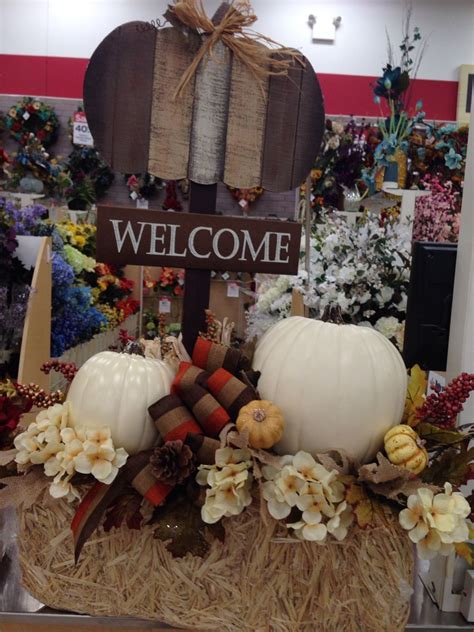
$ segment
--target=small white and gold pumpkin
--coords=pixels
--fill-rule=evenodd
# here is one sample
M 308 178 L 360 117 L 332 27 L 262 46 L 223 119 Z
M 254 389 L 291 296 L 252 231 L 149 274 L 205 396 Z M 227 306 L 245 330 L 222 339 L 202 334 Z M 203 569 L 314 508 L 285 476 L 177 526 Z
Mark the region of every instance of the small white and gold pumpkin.
M 394 427 L 385 435 L 384 442 L 385 451 L 391 463 L 408 470 L 414 474 L 419 474 L 427 467 L 429 460 L 429 456 L 422 441 L 416 432 L 409 426 L 405 424 L 401 424 Z

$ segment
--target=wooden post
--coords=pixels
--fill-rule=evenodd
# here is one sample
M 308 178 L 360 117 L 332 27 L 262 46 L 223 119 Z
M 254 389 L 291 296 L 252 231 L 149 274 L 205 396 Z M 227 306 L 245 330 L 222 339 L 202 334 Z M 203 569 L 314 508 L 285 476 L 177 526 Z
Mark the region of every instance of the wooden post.
M 211 270 L 186 269 L 182 327 L 183 335 L 183 344 L 190 355 L 199 332 L 205 328 L 205 311 L 209 306 Z M 192 182 L 190 190 L 189 213 L 199 213 L 214 214 L 216 209 L 217 185 L 202 185 Z

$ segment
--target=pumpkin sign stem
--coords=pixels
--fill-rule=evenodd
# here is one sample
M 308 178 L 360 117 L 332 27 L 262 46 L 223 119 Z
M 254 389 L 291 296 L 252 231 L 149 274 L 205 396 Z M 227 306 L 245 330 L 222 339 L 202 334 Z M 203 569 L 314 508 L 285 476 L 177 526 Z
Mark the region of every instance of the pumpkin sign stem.
M 329 304 L 325 309 L 323 315 L 321 319 L 324 322 L 336 324 L 340 325 L 345 323 L 342 315 L 342 311 L 339 305 L 333 305 Z
M 266 415 L 265 411 L 261 408 L 257 408 L 259 409 L 255 409 L 253 413 L 253 417 L 256 422 L 262 422 L 266 419 Z

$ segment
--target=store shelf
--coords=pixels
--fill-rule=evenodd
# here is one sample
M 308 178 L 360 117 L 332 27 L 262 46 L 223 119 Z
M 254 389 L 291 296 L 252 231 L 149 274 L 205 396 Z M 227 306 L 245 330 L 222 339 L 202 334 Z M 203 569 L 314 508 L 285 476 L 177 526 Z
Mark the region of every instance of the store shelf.
M 47 608 L 44 608 L 36 612 L 0 612 L 0 632 L 10 632 L 8 626 L 27 626 L 32 632 L 36 629 L 55 631 L 53 626 L 57 626 L 63 632 L 69 627 L 76 627 L 83 631 L 96 628 L 101 628 L 103 632 L 111 630 L 129 631 L 140 630 L 153 630 L 157 632 L 171 632 L 176 629 L 160 623 L 122 617 L 92 617 L 58 612 Z M 459 630 L 466 632 L 474 632 L 474 624 L 466 622 L 460 614 L 442 613 L 431 600 L 418 579 L 417 581 L 412 602 L 412 612 L 406 630 L 415 630 L 419 632 L 445 632 Z M 197 630 L 194 632 L 206 632 Z M 16 628 L 11 628 L 16 632 Z

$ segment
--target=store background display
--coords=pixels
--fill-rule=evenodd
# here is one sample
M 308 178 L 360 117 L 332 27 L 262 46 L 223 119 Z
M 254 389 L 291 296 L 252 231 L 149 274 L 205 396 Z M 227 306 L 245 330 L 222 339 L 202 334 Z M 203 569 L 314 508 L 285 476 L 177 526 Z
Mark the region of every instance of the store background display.
M 399 28 L 402 3 L 379 0 L 365 0 L 355 3 L 350 0 L 339 0 L 317 6 L 308 0 L 296 2 L 257 0 L 254 7 L 259 17 L 258 28 L 276 40 L 302 50 L 318 71 L 329 114 L 378 116 L 378 109 L 366 89 L 379 73 L 379 64 L 386 54 L 385 26 L 396 32 Z M 40 2 L 32 5 L 25 0 L 19 0 L 14 4 L 2 4 L 0 16 L 4 31 L 0 52 L 2 61 L 2 75 L 0 79 L 0 93 L 82 99 L 82 83 L 88 60 L 99 41 L 119 24 L 134 20 L 150 21 L 162 15 L 166 8 L 165 0 L 150 3 L 146 0 L 117 4 L 112 0 L 96 3 L 91 0 L 82 3 L 80 13 L 72 21 L 68 9 L 59 2 Z M 432 35 L 414 98 L 424 98 L 428 118 L 440 120 L 456 120 L 459 66 L 474 63 L 474 52 L 472 42 L 472 3 L 468 0 L 452 0 L 447 3 L 420 1 L 414 5 L 414 21 Z M 333 45 L 313 43 L 307 21 L 310 14 L 322 17 L 342 15 L 342 22 Z M 206 0 L 210 13 L 217 8 L 218 0 Z
M 401 629 L 408 613 L 408 591 L 400 591 L 399 586 L 411 583 L 412 545 L 400 528 L 410 530 L 410 539 L 417 541 L 421 556 L 432 557 L 440 547 L 443 553 L 454 554 L 452 542 L 459 544 L 469 536 L 464 520 L 471 510 L 466 501 L 456 494 L 444 503 L 441 497 L 435 497 L 426 488 L 423 491 L 418 486 L 432 483 L 442 485 L 447 479 L 456 486 L 468 480 L 471 470 L 471 452 L 467 450 L 472 437 L 472 428 L 463 433 L 453 429 L 456 416 L 474 386 L 473 376 L 463 374 L 447 388 L 444 395 L 437 392 L 424 402 L 425 377 L 417 367 L 412 369 L 403 420 L 417 429 L 399 425 L 392 431 L 397 440 L 409 440 L 407 460 L 397 461 L 391 443 L 393 436 L 385 436 L 386 457 L 378 453 L 377 461 L 360 468 L 352 468 L 343 455 L 333 455 L 336 460 L 324 460 L 324 455 L 319 456 L 317 465 L 310 455 L 300 452 L 286 460 L 285 467 L 280 472 L 266 467 L 268 457 L 261 453 L 247 452 L 247 437 L 231 436 L 233 451 L 230 447 L 214 454 L 214 449 L 218 448 L 215 436 L 231 415 L 234 419 L 236 401 L 221 400 L 222 367 L 204 383 L 191 385 L 207 401 L 215 397 L 220 406 L 219 428 L 216 428 L 216 417 L 211 420 L 207 413 L 200 416 L 193 407 L 194 416 L 179 419 L 175 409 L 191 401 L 184 384 L 184 374 L 190 370 L 199 373 L 198 366 L 212 373 L 215 368 L 216 353 L 231 372 L 224 377 L 246 397 L 257 397 L 246 389 L 251 391 L 251 383 L 238 381 L 245 379 L 240 370 L 243 366 L 231 368 L 224 363 L 235 360 L 240 350 L 223 348 L 225 323 L 219 328 L 216 320 L 206 317 L 207 324 L 213 325 L 198 341 L 191 359 L 181 355 L 183 352 L 175 338 L 166 339 L 162 319 L 150 321 L 160 339 L 144 343 L 144 353 L 154 352 L 158 361 L 167 357 L 175 371 L 177 367 L 177 359 L 190 359 L 194 366 L 183 365 L 175 379 L 175 390 L 179 399 L 173 406 L 172 429 L 166 416 L 170 411 L 168 397 L 151 407 L 150 413 L 165 442 L 172 437 L 168 433 L 173 432 L 173 439 L 187 439 L 186 435 L 178 435 L 184 426 L 190 422 L 197 431 L 204 434 L 197 442 L 197 454 L 202 446 L 210 447 L 212 460 L 202 462 L 197 482 L 209 487 L 205 490 L 205 501 L 199 518 L 199 509 L 193 509 L 194 514 L 191 523 L 184 521 L 180 507 L 170 503 L 165 510 L 165 519 L 158 514 L 154 534 L 157 537 L 151 545 L 145 545 L 159 552 L 160 558 L 166 555 L 171 569 L 180 564 L 181 571 L 185 568 L 186 560 L 174 561 L 170 556 L 189 551 L 193 556 L 205 555 L 210 543 L 203 539 L 201 522 L 215 524 L 223 516 L 238 514 L 251 503 L 250 487 L 253 476 L 258 477 L 263 473 L 266 480 L 264 500 L 267 501 L 268 512 L 279 521 L 277 529 L 290 529 L 283 533 L 307 540 L 328 540 L 328 548 L 316 548 L 318 561 L 324 558 L 332 562 L 327 565 L 336 574 L 324 573 L 324 582 L 341 585 L 340 563 L 334 562 L 335 548 L 332 552 L 329 548 L 332 537 L 343 539 L 348 536 L 349 523 L 352 522 L 352 531 L 359 533 L 368 546 L 377 544 L 378 552 L 374 548 L 367 549 L 367 554 L 363 545 L 358 547 L 362 556 L 373 560 L 372 568 L 382 568 L 384 575 L 372 587 L 369 584 L 368 595 L 354 595 L 355 587 L 367 587 L 367 581 L 359 581 L 363 574 L 365 579 L 374 577 L 358 561 L 357 556 L 352 563 L 347 562 L 348 547 L 338 551 L 344 556 L 344 578 L 352 571 L 356 581 L 347 581 L 343 585 L 350 592 L 344 593 L 344 601 L 351 599 L 354 609 L 364 608 L 359 616 L 349 615 L 350 625 L 358 628 L 360 616 L 368 629 L 380 630 L 382 617 L 387 618 L 387 629 L 393 629 L 395 620 Z M 123 491 L 119 486 L 130 481 L 138 493 L 152 499 L 156 505 L 168 494 L 171 496 L 178 486 L 189 477 L 194 467 L 192 448 L 173 441 L 162 446 L 156 446 L 151 460 L 147 454 L 135 455 L 125 465 L 126 455 L 119 444 L 122 441 L 114 428 L 114 418 L 110 418 L 110 405 L 104 408 L 109 429 L 89 430 L 86 434 L 79 425 L 82 421 L 77 419 L 70 419 L 67 401 L 61 409 L 55 407 L 41 414 L 38 418 L 41 429 L 48 425 L 48 443 L 52 437 L 57 462 L 53 464 L 49 457 L 44 469 L 46 476 L 55 476 L 49 492 L 54 496 L 64 498 L 55 505 L 52 502 L 49 519 L 45 520 L 45 508 L 41 501 L 33 502 L 33 508 L 24 507 L 21 510 L 22 532 L 39 538 L 33 543 L 33 537 L 19 536 L 19 545 L 23 547 L 25 577 L 28 576 L 30 563 L 33 571 L 29 587 L 53 606 L 89 610 L 90 591 L 84 590 L 82 581 L 76 587 L 78 590 L 73 598 L 70 589 L 64 590 L 56 573 L 57 564 L 64 568 L 65 559 L 72 562 L 71 542 L 61 541 L 59 559 L 47 549 L 53 528 L 63 532 L 73 512 L 67 510 L 66 497 L 70 499 L 78 493 L 72 478 L 74 470 L 89 476 L 88 481 L 94 483 L 94 480 L 112 484 L 114 478 L 118 485 L 112 493 Z M 344 225 L 338 236 L 346 248 L 341 248 L 331 240 L 337 230 L 332 222 L 340 218 L 334 214 L 327 220 L 322 213 L 315 214 L 320 223 L 314 227 L 314 234 L 307 232 L 307 246 L 314 246 L 310 257 L 309 249 L 302 261 L 310 278 L 305 278 L 303 273 L 298 280 L 299 285 L 283 296 L 287 302 L 289 297 L 292 305 L 298 291 L 303 293 L 312 287 L 315 290 L 304 298 L 314 299 L 315 311 L 321 308 L 324 295 L 318 295 L 318 290 L 329 289 L 328 293 L 341 302 L 354 318 L 365 302 L 361 297 L 369 294 L 370 308 L 365 311 L 373 313 L 363 315 L 376 321 L 371 323 L 387 334 L 395 332 L 394 321 L 399 326 L 406 293 L 407 267 L 409 266 L 410 228 L 403 234 L 406 228 L 404 220 L 399 221 L 395 204 L 378 215 L 353 215 L 361 220 L 351 227 Z M 280 368 L 287 377 L 291 378 L 293 387 L 288 389 L 290 381 L 286 384 L 286 390 L 276 388 L 275 397 L 282 397 L 278 402 L 285 411 L 287 430 L 299 428 L 297 391 L 305 390 L 314 377 L 307 369 L 310 367 L 316 375 L 316 369 L 323 372 L 321 379 L 328 387 L 325 396 L 329 398 L 329 412 L 354 388 L 355 371 L 360 376 L 380 375 L 374 370 L 374 356 L 370 354 L 370 363 L 363 353 L 357 353 L 355 342 L 370 338 L 385 349 L 386 353 L 380 355 L 380 370 L 385 356 L 398 358 L 398 369 L 393 366 L 385 375 L 392 378 L 383 388 L 379 380 L 364 379 L 365 398 L 353 391 L 351 397 L 355 411 L 377 400 L 385 405 L 378 417 L 380 421 L 385 411 L 390 409 L 388 401 L 396 388 L 399 413 L 403 407 L 405 377 L 407 375 L 396 348 L 378 333 L 361 327 L 347 327 L 355 339 L 348 344 L 334 348 L 331 340 L 335 328 L 343 335 L 344 325 L 337 326 L 333 323 L 340 322 L 340 315 L 329 306 L 324 316 L 330 318 L 331 325 L 303 319 L 285 320 L 262 338 L 260 345 L 266 345 L 266 351 L 275 354 L 266 367 L 258 364 L 258 346 L 253 368 L 263 370 L 263 379 L 267 382 L 277 379 L 276 374 Z M 74 291 L 78 288 L 82 295 L 86 278 L 88 288 L 85 291 L 91 295 L 96 290 L 96 296 L 108 295 L 111 289 L 114 300 L 118 276 L 109 269 L 96 270 L 89 256 L 94 253 L 88 249 L 81 252 L 80 249 L 72 247 L 72 242 L 59 247 L 57 236 L 52 235 L 56 242 L 56 252 L 53 254 L 53 274 L 55 257 L 59 254 L 74 273 L 72 278 L 70 272 L 58 259 L 56 289 L 67 295 L 72 288 L 73 297 L 79 303 L 79 298 Z M 444 139 L 434 142 L 435 159 L 439 159 L 448 174 L 445 181 L 444 176 L 428 166 L 428 177 L 437 177 L 443 187 L 447 183 L 458 194 L 457 187 L 461 188 L 464 156 L 452 131 L 443 131 Z M 233 592 L 232 598 L 226 598 L 227 586 L 236 581 L 246 589 L 247 583 L 236 576 L 235 567 L 242 567 L 239 563 L 230 565 L 228 553 L 226 570 L 230 573 L 224 584 L 224 596 L 218 593 L 211 604 L 218 608 L 211 616 L 223 620 L 229 614 L 236 621 L 249 616 L 239 604 L 238 591 Z M 97 524 L 89 511 L 88 501 L 109 498 L 109 489 L 99 486 L 92 487 L 85 501 L 76 514 L 73 523 L 76 557 L 88 536 Z M 339 621 L 340 609 L 336 599 L 340 598 L 340 590 L 326 590 L 324 585 L 322 594 L 316 587 L 311 591 L 311 616 L 323 605 L 327 611 L 315 617 L 322 620 L 330 632 L 339 627 L 350 628 Z M 224 546 L 218 542 L 211 546 L 220 547 L 222 553 L 234 534 L 240 543 L 247 541 L 242 532 L 247 517 L 254 531 L 265 542 L 273 536 L 268 530 L 268 524 L 257 516 L 257 510 L 242 514 L 242 517 L 223 522 L 227 537 Z M 108 603 L 106 597 L 99 606 L 96 592 L 92 609 L 103 608 L 102 613 L 129 613 L 121 592 L 129 585 L 129 573 L 119 574 L 120 561 L 136 563 L 130 547 L 128 555 L 115 560 L 115 576 L 119 579 L 117 589 L 110 591 L 111 584 L 98 582 L 107 586 L 109 592 L 113 592 L 115 597 L 122 597 L 120 604 L 115 601 Z M 335 511 L 321 517 L 315 500 L 308 497 L 308 489 L 299 489 L 292 495 L 284 495 L 281 490 L 288 482 L 288 476 L 302 477 L 312 484 L 322 482 L 327 501 L 330 501 L 330 511 Z M 42 462 L 43 445 L 41 445 L 30 455 L 35 440 L 43 444 L 43 436 L 39 427 L 34 423 L 16 440 L 17 456 L 19 464 Z M 247 554 L 251 553 L 248 565 L 244 563 L 247 579 L 252 578 L 252 585 L 262 588 L 251 593 L 261 599 L 264 590 L 271 590 L 277 573 L 264 581 L 264 568 L 268 566 L 268 556 L 264 556 L 263 568 L 258 567 L 258 555 L 248 546 Z M 391 508 L 394 498 L 409 497 L 408 509 L 404 509 L 392 526 L 384 520 L 384 525 L 375 532 L 365 531 L 372 526 L 381 526 L 376 522 L 381 503 Z M 288 573 L 289 557 L 284 559 L 282 583 L 289 582 L 296 585 L 303 575 L 306 587 L 316 576 L 314 559 L 297 560 L 299 579 Z M 161 617 L 160 600 L 164 593 L 162 580 L 157 582 L 159 589 L 147 597 L 145 604 L 138 604 L 136 600 L 131 612 L 156 618 L 157 614 Z M 321 360 L 326 353 L 328 366 L 341 362 L 347 364 L 347 357 L 352 358 L 349 364 L 352 368 L 348 376 L 349 388 L 338 381 L 331 383 L 332 375 L 325 375 Z M 88 381 L 88 398 L 92 394 L 90 402 L 98 408 L 102 402 L 99 378 L 115 379 L 118 367 L 98 372 L 97 379 Z M 298 335 L 298 349 L 293 357 L 292 340 L 285 337 L 285 350 L 277 334 L 288 327 L 291 329 L 292 323 L 301 322 L 306 331 L 307 338 Z M 449 207 L 449 218 L 443 217 L 449 225 L 449 230 L 440 232 L 438 238 L 456 239 L 456 197 L 444 200 Z M 198 612 L 184 612 L 180 602 L 175 610 L 167 606 L 168 623 L 179 624 L 181 618 L 192 616 L 191 624 L 195 624 L 201 602 L 192 600 Z M 267 411 L 272 411 L 273 421 L 280 420 L 279 412 L 267 406 L 267 402 L 250 401 L 248 412 L 260 423 Z M 421 502 L 428 511 L 433 500 L 434 521 L 419 525 L 422 530 L 411 531 L 421 514 L 415 511 Z M 79 564 L 87 564 L 87 574 L 97 570 L 97 556 L 102 551 L 85 548 Z M 351 199 L 345 196 L 352 205 L 361 191 L 357 185 L 360 177 L 358 169 L 352 169 L 344 185 L 350 185 Z M 215 499 L 220 492 L 216 476 L 229 475 L 229 483 L 233 496 L 222 502 Z M 46 590 L 54 593 L 43 593 L 45 586 L 37 586 L 35 566 L 53 570 Z M 117 530 L 123 517 L 120 507 L 113 507 L 106 520 L 106 528 L 114 526 Z M 310 327 L 327 330 L 327 340 L 311 349 L 315 336 L 310 337 Z M 417 148 L 411 160 L 414 165 L 417 158 L 425 165 L 426 151 L 432 149 L 432 143 L 421 141 L 425 145 Z M 259 617 L 258 624 L 248 626 L 255 628 L 266 624 L 270 615 L 265 613 L 261 603 L 249 615 Z M 282 548 L 281 543 L 271 541 L 272 550 L 260 545 L 258 548 L 278 557 L 279 550 L 288 556 L 292 546 Z M 350 418 L 342 420 L 349 424 L 345 438 L 350 449 L 352 447 L 351 438 L 367 440 L 350 424 Z M 25 394 L 24 387 L 12 387 L 16 394 L 11 392 L 11 384 L 4 386 L 5 397 L 18 404 L 16 396 Z M 161 539 L 169 540 L 169 524 L 184 528 L 184 531 L 173 535 L 173 540 L 168 550 Z M 129 522 L 136 528 L 141 521 L 135 497 Z M 179 587 L 166 583 L 166 599 L 174 591 L 180 600 L 184 596 L 181 581 Z M 122 533 L 125 533 L 125 542 L 139 541 L 144 532 L 128 532 L 123 525 Z M 32 482 L 33 485 L 24 488 L 29 493 L 36 493 L 34 477 L 40 474 L 41 467 L 32 472 L 31 478 L 23 478 L 22 482 Z M 436 220 L 434 205 L 425 207 L 423 216 L 427 224 Z M 319 599 L 320 595 L 328 594 L 335 599 L 336 608 L 327 606 Z M 243 485 L 237 485 L 232 473 L 225 469 L 229 466 L 231 471 L 237 464 Z M 78 458 L 72 464 L 62 459 L 69 447 Z M 471 559 L 471 550 L 467 546 L 455 547 L 460 555 Z M 288 280 L 281 276 L 277 279 L 278 291 L 288 289 Z M 291 610 L 301 597 L 305 610 L 310 602 L 304 598 L 305 589 L 300 590 Z M 208 590 L 204 590 L 204 616 L 209 616 Z M 140 481 L 135 477 L 139 470 L 141 474 L 152 465 L 151 479 L 140 475 Z M 208 560 L 204 580 L 208 577 L 212 580 L 214 571 Z M 63 398 L 57 393 L 45 402 L 45 407 Z M 177 199 L 172 186 L 167 189 L 168 198 L 174 203 Z M 371 260 L 358 268 L 363 250 Z M 147 399 L 151 394 L 142 391 L 141 407 L 150 403 Z M 298 622 L 309 619 L 302 610 L 295 615 Z M 357 287 L 357 277 L 365 276 L 365 287 Z M 354 295 L 361 289 L 360 306 L 354 304 Z M 451 496 L 451 486 L 446 484 L 443 500 Z M 438 513 L 445 514 L 446 521 L 435 522 Z M 85 229 L 79 227 L 69 231 L 77 242 L 76 232 Z M 345 478 L 350 468 L 358 480 Z M 428 441 L 429 458 L 420 441 Z M 166 272 L 163 281 L 164 289 L 170 289 Z M 255 528 L 255 522 L 268 531 L 263 534 Z M 273 300 L 276 297 L 273 287 L 266 298 Z M 270 454 L 272 465 L 284 466 Z M 254 466 L 255 460 L 262 459 L 263 469 Z M 111 536 L 105 535 L 102 542 L 118 535 L 116 529 Z M 74 377 L 75 371 L 64 369 L 69 378 Z M 72 577 L 79 567 L 70 565 L 70 571 Z M 195 589 L 200 584 L 191 580 L 187 583 Z M 65 594 L 73 601 L 71 603 L 60 600 Z M 145 555 L 146 547 L 140 547 L 139 557 Z M 288 414 L 287 407 L 291 402 L 294 414 Z M 249 570 L 256 567 L 256 582 Z M 181 507 L 193 506 L 188 498 Z M 194 577 L 196 568 L 193 562 L 190 578 Z M 134 358 L 135 361 L 145 366 L 146 360 Z M 304 356 L 308 349 L 311 349 L 305 365 Z M 376 443 L 382 449 L 381 433 Z M 380 485 L 380 475 L 389 485 Z M 248 594 L 242 602 L 246 607 L 249 601 Z M 105 453 L 98 444 L 107 443 Z M 393 273 L 391 278 L 384 277 L 383 272 Z M 389 591 L 386 593 L 377 589 L 381 585 Z M 392 547 L 396 548 L 400 554 L 392 555 Z M 121 339 L 128 342 L 128 335 L 122 334 Z M 81 370 L 83 375 L 89 375 L 86 367 Z M 140 413 L 142 425 L 146 411 Z M 72 438 L 76 443 L 73 445 L 66 445 Z M 2 490 L 2 498 L 11 492 Z M 18 421 L 16 412 L 12 416 L 13 421 Z M 60 515 L 69 517 L 60 522 Z M 288 608 L 283 617 L 290 617 Z M 60 328 L 67 334 L 69 327 Z M 266 607 L 271 599 L 264 598 Z M 60 415 L 62 431 L 58 429 Z M 423 457 L 420 463 L 411 461 Z M 129 498 L 124 501 L 129 510 Z M 367 608 L 368 598 L 373 608 Z M 415 471 L 420 478 L 414 478 L 412 475 Z M 132 391 L 134 385 L 125 383 Z M 46 551 L 48 560 L 41 556 Z M 381 272 L 379 280 L 373 277 Z M 135 345 L 129 351 L 138 351 Z M 44 490 L 49 482 L 41 484 Z M 461 239 L 468 234 L 461 232 Z M 80 320 L 87 324 L 87 317 Z M 398 336 L 392 336 L 394 344 Z M 398 423 L 394 417 L 390 423 Z M 278 605 L 281 606 L 281 599 L 278 597 Z M 391 192 L 386 193 L 390 201 Z M 466 211 L 462 219 L 465 224 Z M 129 364 L 124 355 L 123 362 Z M 365 534 L 370 533 L 370 541 Z M 93 463 L 95 456 L 100 457 Z M 384 497 L 390 499 L 385 503 Z

